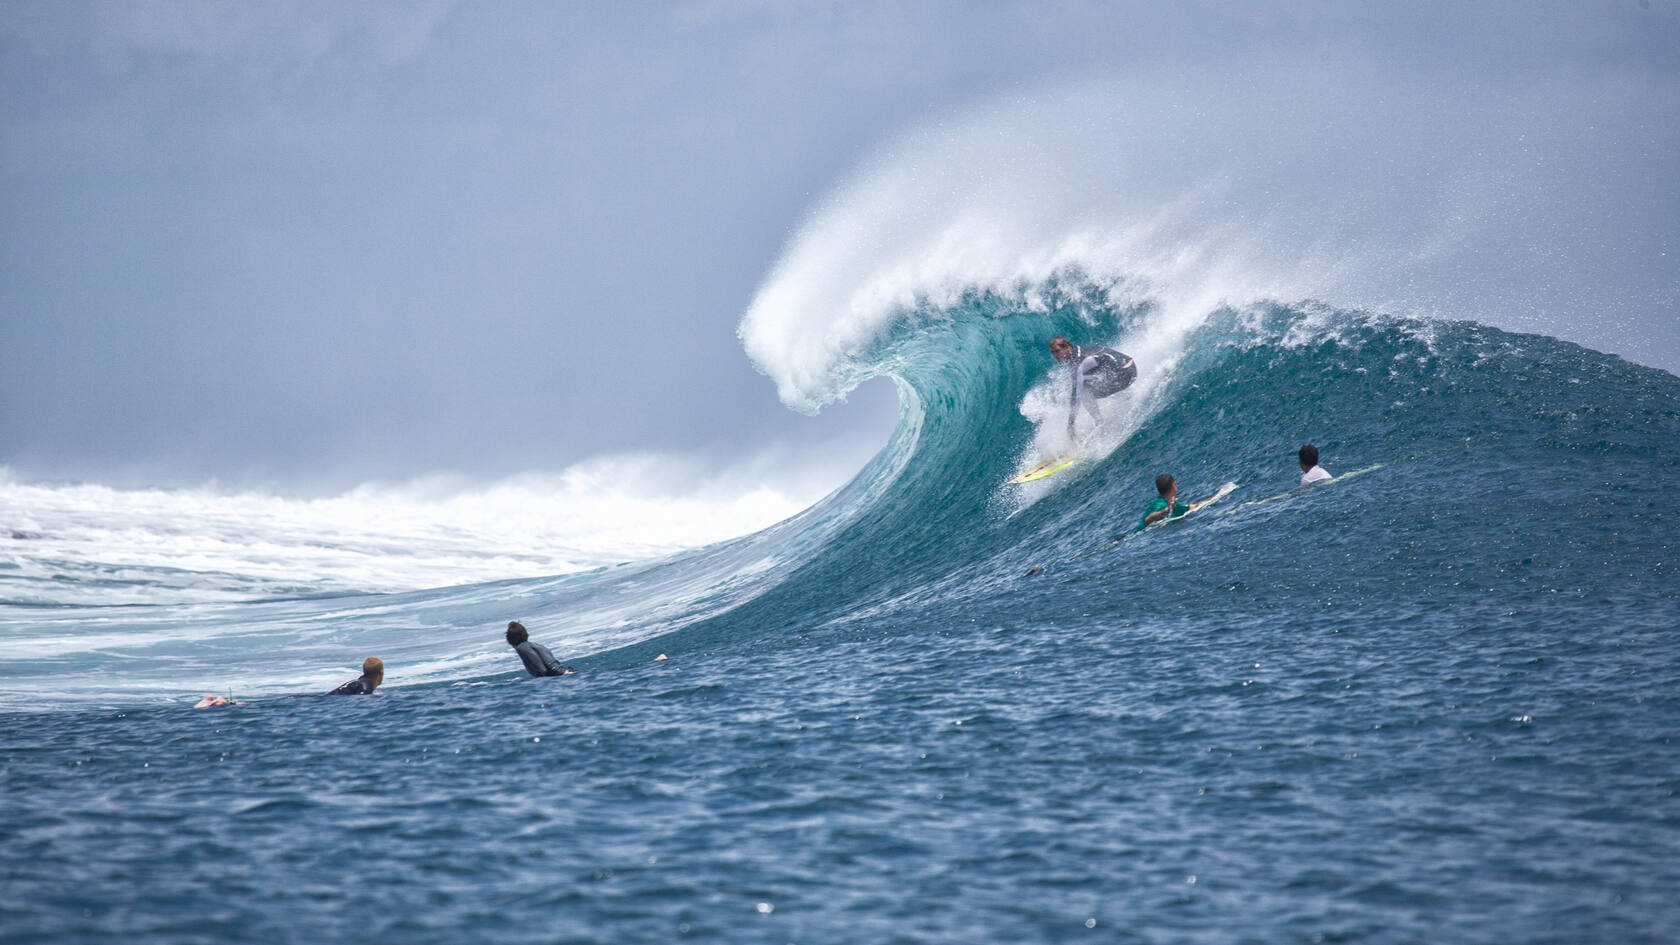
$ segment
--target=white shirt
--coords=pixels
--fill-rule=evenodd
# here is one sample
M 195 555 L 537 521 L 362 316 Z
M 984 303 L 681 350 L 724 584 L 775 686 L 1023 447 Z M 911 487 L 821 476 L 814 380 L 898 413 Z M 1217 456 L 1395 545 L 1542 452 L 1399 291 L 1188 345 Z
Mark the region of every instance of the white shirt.
M 1334 477 L 1320 466 L 1316 465 L 1303 474 L 1300 481 L 1300 486 L 1304 487 L 1313 483 L 1330 480 Z

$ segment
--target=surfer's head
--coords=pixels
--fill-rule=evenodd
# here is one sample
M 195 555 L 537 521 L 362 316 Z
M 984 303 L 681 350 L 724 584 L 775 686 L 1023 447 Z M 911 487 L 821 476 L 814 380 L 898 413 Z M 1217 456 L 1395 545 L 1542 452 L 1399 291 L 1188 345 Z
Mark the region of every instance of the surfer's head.
M 517 621 L 513 621 L 508 624 L 506 634 L 506 638 L 509 645 L 516 647 L 528 640 L 528 633 L 526 628 L 522 624 Z
M 1307 444 L 1300 447 L 1298 457 L 1300 468 L 1304 471 L 1310 470 L 1317 465 L 1319 458 L 1317 447 L 1311 444 Z
M 1073 345 L 1067 337 L 1058 335 L 1049 340 L 1049 348 L 1054 358 L 1059 362 L 1065 362 L 1071 357 L 1073 350 Z
M 1156 476 L 1155 483 L 1159 494 L 1163 497 L 1171 498 L 1172 494 L 1176 492 L 1176 486 L 1174 478 L 1169 474 L 1164 473 Z
M 362 668 L 362 674 L 370 678 L 375 689 L 382 682 L 383 674 L 383 664 L 381 659 L 377 657 L 369 657 L 364 660 Z

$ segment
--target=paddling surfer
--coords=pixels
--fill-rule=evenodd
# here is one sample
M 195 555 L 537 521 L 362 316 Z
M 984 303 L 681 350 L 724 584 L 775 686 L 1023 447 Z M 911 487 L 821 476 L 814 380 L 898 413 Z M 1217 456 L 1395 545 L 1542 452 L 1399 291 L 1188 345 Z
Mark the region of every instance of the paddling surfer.
M 1303 472 L 1298 488 L 1303 488 L 1318 482 L 1327 481 L 1333 478 L 1331 474 L 1318 465 L 1319 455 L 1317 448 L 1311 444 L 1306 444 L 1301 447 L 1298 454 L 1298 464 Z
M 1176 518 L 1196 510 L 1220 497 L 1227 489 L 1199 501 L 1188 505 L 1177 501 L 1177 486 L 1171 474 L 1163 473 L 1156 477 L 1155 482 L 1159 495 L 1149 506 L 1135 531 L 1142 531 L 1151 525 L 1169 518 Z
M 549 649 L 542 645 L 529 641 L 527 629 L 519 621 L 511 621 L 507 627 L 506 638 L 509 645 L 514 647 L 530 675 L 534 677 L 557 676 L 571 674 L 575 672 L 572 668 L 560 664 Z
M 356 679 L 349 681 L 334 689 L 328 694 L 374 694 L 383 679 L 383 663 L 379 657 L 368 657 L 364 662 L 362 675 Z

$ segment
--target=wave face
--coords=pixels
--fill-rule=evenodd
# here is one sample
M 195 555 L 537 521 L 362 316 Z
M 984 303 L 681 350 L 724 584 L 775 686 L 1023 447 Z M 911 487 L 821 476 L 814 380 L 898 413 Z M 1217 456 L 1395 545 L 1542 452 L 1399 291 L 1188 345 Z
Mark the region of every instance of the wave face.
M 894 485 L 800 573 L 754 604 L 806 623 L 884 610 L 908 613 L 977 594 L 1011 595 L 1031 567 L 1046 567 L 1044 582 L 1101 580 L 1146 614 L 1162 607 L 1149 585 L 1157 573 L 1231 592 L 1168 608 L 1204 618 L 1240 600 L 1249 613 L 1322 605 L 1301 573 L 1333 548 L 1382 549 L 1338 564 L 1338 580 L 1358 588 L 1358 608 L 1509 607 L 1511 595 L 1579 593 L 1614 575 L 1617 597 L 1659 611 L 1674 601 L 1670 498 L 1680 460 L 1680 383 L 1674 377 L 1548 337 L 1512 333 L 1468 322 L 1424 321 L 1278 302 L 1211 310 L 1190 329 L 1146 301 L 1116 305 L 1123 288 L 1070 276 L 1006 297 L 978 291 L 953 308 L 916 311 L 895 324 L 874 353 L 857 358 L 895 374 L 918 413 L 898 436 L 916 439 L 915 455 Z M 1140 380 L 1105 403 L 1105 428 L 1079 448 L 1087 461 L 1060 476 L 1018 488 L 1003 483 L 1035 461 L 1062 451 L 1069 377 L 1053 368 L 1044 343 L 1054 333 L 1112 345 L 1139 357 Z M 1235 480 L 1240 490 L 1196 529 L 1145 535 L 1085 558 L 1135 525 L 1161 471 L 1174 474 L 1188 499 Z M 1294 496 L 1296 446 L 1314 442 L 1333 473 L 1370 472 L 1321 492 Z

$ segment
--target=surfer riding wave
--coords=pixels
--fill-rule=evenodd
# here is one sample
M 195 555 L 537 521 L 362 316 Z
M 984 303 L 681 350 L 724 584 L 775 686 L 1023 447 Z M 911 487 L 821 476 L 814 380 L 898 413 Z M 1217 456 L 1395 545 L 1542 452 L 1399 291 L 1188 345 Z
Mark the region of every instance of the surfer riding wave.
M 1059 335 L 1050 340 L 1049 347 L 1056 362 L 1074 365 L 1067 432 L 1070 440 L 1074 438 L 1076 421 L 1079 409 L 1082 404 L 1097 425 L 1102 423 L 1102 415 L 1096 401 L 1127 389 L 1137 377 L 1135 361 L 1127 355 L 1114 349 L 1096 345 L 1076 346 L 1067 338 Z

